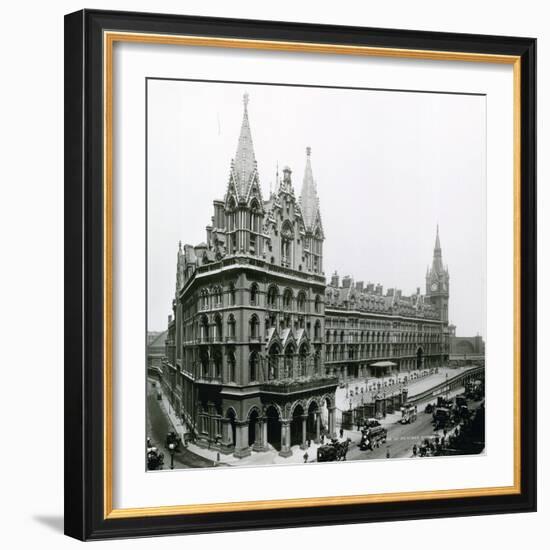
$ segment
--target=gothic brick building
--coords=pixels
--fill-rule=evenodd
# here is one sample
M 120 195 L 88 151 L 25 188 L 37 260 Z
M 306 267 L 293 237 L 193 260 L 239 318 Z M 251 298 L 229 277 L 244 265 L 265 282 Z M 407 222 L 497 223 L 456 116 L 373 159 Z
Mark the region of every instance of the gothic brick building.
M 324 233 L 317 190 L 312 171 L 310 148 L 306 149 L 305 167 L 299 198 L 294 191 L 291 168 L 284 167 L 281 179 L 277 173 L 276 190 L 263 200 L 248 115 L 248 98 L 245 94 L 243 119 L 235 157 L 231 163 L 224 200 L 214 200 L 214 215 L 206 230 L 206 241 L 196 246 L 179 244 L 173 314 L 169 322 L 164 365 L 164 383 L 175 409 L 180 412 L 196 435 L 198 443 L 242 456 L 273 447 L 286 457 L 295 443 L 305 447 L 307 438 L 318 439 L 322 429 L 331 435 L 335 430 L 335 393 L 338 383 L 349 376 L 385 375 L 392 372 L 439 365 L 448 361 L 448 322 L 449 274 L 442 264 L 438 233 L 432 266 L 426 276 L 426 295 L 403 296 L 400 290 L 390 289 L 384 294 L 381 286 L 356 282 L 345 276 L 341 287 L 336 273 L 327 286 L 323 268 Z

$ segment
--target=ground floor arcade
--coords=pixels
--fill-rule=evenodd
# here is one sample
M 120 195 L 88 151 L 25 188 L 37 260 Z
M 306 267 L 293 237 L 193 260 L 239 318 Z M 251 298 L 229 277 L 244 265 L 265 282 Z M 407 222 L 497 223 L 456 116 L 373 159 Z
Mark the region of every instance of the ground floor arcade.
M 263 452 L 275 449 L 280 456 L 286 457 L 292 454 L 292 447 L 298 445 L 302 449 L 307 449 L 309 442 L 319 443 L 323 435 L 333 437 L 336 431 L 335 414 L 335 384 L 332 390 L 321 395 L 313 394 L 298 398 L 264 395 L 245 400 L 225 399 L 218 405 L 211 401 L 198 414 L 195 443 L 200 446 L 218 450 L 222 453 L 229 454 L 242 458 L 254 452 Z

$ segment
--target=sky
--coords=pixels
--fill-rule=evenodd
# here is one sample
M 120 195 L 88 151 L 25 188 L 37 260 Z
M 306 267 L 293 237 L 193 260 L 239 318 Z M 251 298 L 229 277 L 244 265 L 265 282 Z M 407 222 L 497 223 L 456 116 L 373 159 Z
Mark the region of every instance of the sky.
M 426 269 L 431 264 L 437 224 L 440 232 L 443 260 L 450 272 L 449 320 L 457 326 L 457 336 L 485 335 L 485 221 L 486 104 L 484 96 L 390 91 L 162 80 L 148 80 L 148 330 L 165 330 L 174 295 L 178 241 L 195 245 L 207 239 L 205 230 L 213 213 L 212 200 L 225 198 L 231 160 L 235 155 L 242 118 L 244 92 L 249 94 L 248 111 L 263 196 L 267 200 L 278 167 L 290 166 L 295 190 L 299 196 L 304 173 L 307 147 L 311 147 L 312 170 L 317 186 L 325 235 L 324 266 L 327 280 L 336 269 L 341 278 L 348 274 L 356 280 L 383 284 L 385 288 L 401 288 L 404 294 L 413 294 L 418 286 L 424 294 Z

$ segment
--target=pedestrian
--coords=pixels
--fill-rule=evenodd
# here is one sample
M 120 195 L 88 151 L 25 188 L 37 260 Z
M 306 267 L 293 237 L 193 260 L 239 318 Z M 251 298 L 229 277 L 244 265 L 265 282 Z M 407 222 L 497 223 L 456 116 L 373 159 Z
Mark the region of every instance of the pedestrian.
M 321 442 L 324 446 L 325 438 L 325 434 L 323 433 L 321 437 Z
M 311 440 L 309 437 L 307 440 L 307 443 L 308 449 L 311 445 Z
M 343 428 L 340 428 L 339 432 L 340 434 L 340 438 L 343 438 L 344 431 Z
M 304 463 L 307 463 L 309 456 L 307 452 L 308 451 L 306 451 L 303 456 L 304 460 Z
M 418 449 L 416 444 L 414 444 L 412 450 L 414 458 L 415 457 L 417 456 Z

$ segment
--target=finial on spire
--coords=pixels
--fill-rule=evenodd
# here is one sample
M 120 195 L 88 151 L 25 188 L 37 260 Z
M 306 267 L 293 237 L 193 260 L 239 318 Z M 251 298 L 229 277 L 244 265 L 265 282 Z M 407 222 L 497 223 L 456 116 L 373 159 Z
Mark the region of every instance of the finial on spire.
M 179 249 L 181 252 L 182 248 L 182 243 L 180 239 L 179 244 Z
M 441 248 L 440 245 L 439 229 L 439 225 L 437 222 L 436 230 L 436 234 L 435 249 L 438 250 Z
M 245 92 L 243 95 L 243 102 L 245 109 L 247 108 L 249 101 L 249 96 L 248 92 Z
M 311 147 L 307 146 L 309 147 L 306 147 L 306 153 L 308 157 L 311 156 Z

